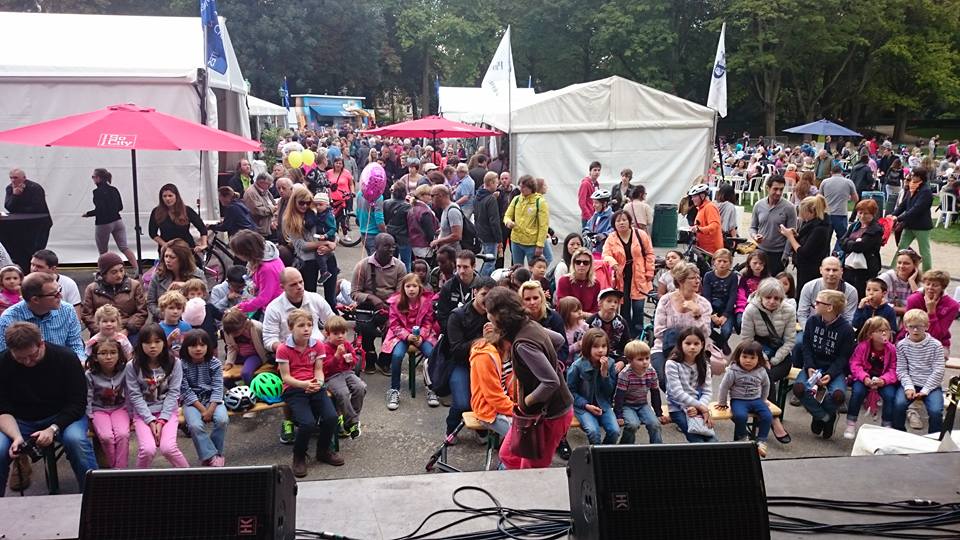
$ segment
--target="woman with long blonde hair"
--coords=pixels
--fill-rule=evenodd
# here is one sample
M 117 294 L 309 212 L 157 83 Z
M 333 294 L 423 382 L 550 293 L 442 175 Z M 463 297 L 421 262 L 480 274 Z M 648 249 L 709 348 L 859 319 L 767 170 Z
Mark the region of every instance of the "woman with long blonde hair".
M 313 195 L 303 184 L 295 184 L 284 212 L 281 231 L 283 239 L 289 243 L 293 250 L 296 258 L 295 265 L 299 267 L 304 281 L 304 289 L 316 293 L 318 274 L 318 268 L 316 258 L 318 249 L 322 246 L 327 246 L 327 242 L 316 240 L 314 236 L 316 215 L 312 209 Z

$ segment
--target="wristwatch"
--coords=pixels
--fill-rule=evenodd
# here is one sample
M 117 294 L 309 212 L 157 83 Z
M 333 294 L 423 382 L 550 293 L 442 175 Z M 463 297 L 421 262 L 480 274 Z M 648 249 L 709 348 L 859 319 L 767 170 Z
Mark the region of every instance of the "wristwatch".
M 58 425 L 56 424 L 52 424 L 49 426 L 53 431 L 53 433 L 54 437 L 58 435 L 60 431 L 60 429 Z

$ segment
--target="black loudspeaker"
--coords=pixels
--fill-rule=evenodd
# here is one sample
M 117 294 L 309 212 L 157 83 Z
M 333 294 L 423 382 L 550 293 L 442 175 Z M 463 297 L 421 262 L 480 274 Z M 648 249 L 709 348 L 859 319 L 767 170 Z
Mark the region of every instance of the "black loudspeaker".
M 765 489 L 760 461 L 754 443 L 731 443 L 587 446 L 574 448 L 567 470 L 573 530 L 571 537 L 576 540 L 667 539 L 687 538 L 744 540 L 770 538 Z
M 295 538 L 296 482 L 289 466 L 268 466 L 142 470 L 99 470 L 88 473 L 82 500 L 79 534 L 80 540 L 87 539 L 226 539 L 230 538 L 276 540 Z

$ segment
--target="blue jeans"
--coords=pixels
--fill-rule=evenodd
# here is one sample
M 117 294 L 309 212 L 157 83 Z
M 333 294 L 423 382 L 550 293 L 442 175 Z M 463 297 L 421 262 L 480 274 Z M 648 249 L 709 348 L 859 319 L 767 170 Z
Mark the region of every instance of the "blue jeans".
M 635 435 L 641 424 L 645 426 L 649 436 L 649 443 L 656 444 L 662 443 L 661 425 L 657 415 L 649 404 L 642 405 L 624 405 L 623 412 L 623 417 L 624 423 L 622 436 L 620 440 L 620 444 L 635 444 Z
M 399 245 L 398 243 L 397 248 L 398 258 L 403 262 L 407 272 L 412 272 L 412 248 L 409 244 L 407 245 Z
M 451 404 L 446 421 L 446 433 L 448 434 L 454 431 L 461 421 L 463 413 L 471 410 L 470 399 L 471 394 L 470 389 L 470 371 L 469 366 L 458 364 L 454 366 L 450 375 L 449 384 L 451 392 Z
M 496 260 L 484 261 L 480 269 L 480 275 L 484 277 L 489 277 L 492 273 L 496 266 Z M 481 254 L 487 254 L 496 255 L 498 250 L 499 244 L 497 243 L 482 243 Z
M 758 442 L 766 442 L 772 422 L 773 418 L 764 398 L 764 397 L 752 400 L 740 399 L 730 399 L 730 406 L 734 424 L 734 441 L 740 440 L 748 436 L 747 423 L 749 414 L 754 413 L 757 415 L 759 428 L 757 438 Z
M 487 422 L 480 420 L 480 423 L 489 429 L 497 433 L 501 438 L 504 438 L 512 425 L 512 418 L 498 413 L 493 422 Z
M 809 377 L 806 369 L 802 368 L 794 383 L 794 393 L 800 391 L 799 398 L 801 403 L 814 418 L 826 422 L 835 419 L 837 409 L 843 402 L 845 398 L 846 384 L 844 377 L 832 378 L 827 385 L 827 391 L 822 403 L 818 402 L 815 395 L 810 393 L 806 388 L 806 383 Z
M 599 417 L 583 409 L 574 407 L 574 413 L 587 437 L 589 443 L 594 445 L 601 444 L 616 444 L 620 437 L 620 430 L 615 413 L 611 407 L 602 409 L 602 413 Z M 601 427 L 605 435 L 601 438 Z
M 324 390 L 308 394 L 302 389 L 289 389 L 282 394 L 283 399 L 289 407 L 293 420 L 297 427 L 293 450 L 293 456 L 298 457 L 304 457 L 307 452 L 311 437 L 316 434 L 318 438 L 318 449 L 329 448 L 335 434 L 338 423 L 338 414 L 331 399 Z
M 716 436 L 709 437 L 696 434 L 688 433 L 688 418 L 685 410 L 678 411 L 673 411 L 669 413 L 671 419 L 684 434 L 688 442 L 694 443 L 711 442 L 717 442 L 719 441 Z
M 735 320 L 734 322 L 735 316 L 728 316 L 725 322 L 719 329 L 715 327 L 714 328 L 713 334 L 719 337 L 715 340 L 715 344 L 719 347 L 723 348 L 723 346 L 728 345 L 729 337 L 734 333 Z
M 625 300 L 621 306 L 620 313 L 630 324 L 630 337 L 637 338 L 641 334 L 644 322 L 644 310 L 645 300 L 641 299 L 639 300 Z
M 364 235 L 364 242 L 365 252 L 367 256 L 373 255 L 375 251 L 375 240 L 378 233 L 369 233 Z
M 512 264 L 518 264 L 526 266 L 530 263 L 535 255 L 536 245 L 524 245 L 511 241 L 511 254 Z
M 887 384 L 879 388 L 878 391 L 882 399 L 881 418 L 883 423 L 892 423 L 894 418 L 895 403 L 897 398 L 899 384 L 895 383 L 893 384 Z M 852 385 L 851 397 L 848 406 L 847 418 L 851 421 L 856 421 L 864 401 L 870 391 L 862 381 L 854 381 Z
M 840 247 L 840 240 L 846 233 L 848 223 L 848 218 L 846 214 L 842 215 L 829 215 L 829 221 L 836 235 L 836 241 L 834 247 L 834 251 L 839 251 Z
M 405 342 L 398 342 L 393 348 L 391 362 L 391 389 L 399 390 L 401 385 L 401 376 L 403 361 L 409 349 L 409 343 Z M 420 351 L 424 357 L 430 357 L 433 350 L 433 345 L 427 341 L 423 341 L 420 346 Z M 413 372 L 408 375 L 412 378 L 417 375 Z
M 205 461 L 217 455 L 223 456 L 225 435 L 229 420 L 225 406 L 221 403 L 215 408 L 212 420 L 212 432 L 208 433 L 200 412 L 194 406 L 182 406 L 184 419 L 200 460 Z
M 85 415 L 81 418 L 65 427 L 61 427 L 61 432 L 54 438 L 63 445 L 65 452 L 78 483 L 80 491 L 84 489 L 86 472 L 98 468 L 91 441 L 87 436 L 88 428 L 88 420 Z M 13 440 L 0 431 L 0 498 L 6 489 L 11 461 L 9 450 Z M 37 421 L 15 420 L 25 441 L 33 433 L 47 428 L 52 424 L 55 417 L 50 417 Z
M 927 410 L 929 419 L 928 433 L 936 433 L 941 432 L 944 401 L 941 388 L 937 388 L 922 400 Z M 904 390 L 902 389 L 896 393 L 894 409 L 894 414 L 893 427 L 898 430 L 905 431 L 906 410 L 912 402 L 906 398 Z M 915 391 L 920 391 L 922 386 L 915 386 Z

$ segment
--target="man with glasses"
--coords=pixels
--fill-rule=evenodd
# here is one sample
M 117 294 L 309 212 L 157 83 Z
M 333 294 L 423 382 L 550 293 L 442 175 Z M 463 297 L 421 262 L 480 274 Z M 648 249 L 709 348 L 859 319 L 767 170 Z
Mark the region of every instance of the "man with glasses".
M 20 321 L 34 323 L 40 330 L 45 342 L 71 349 L 81 361 L 86 358 L 85 348 L 81 336 L 81 324 L 73 307 L 62 300 L 63 291 L 53 274 L 34 272 L 24 278 L 21 288 L 22 300 L 9 308 L 0 316 L 0 351 L 8 349 L 3 333 L 9 326 Z
M 41 449 L 48 449 L 56 440 L 62 444 L 78 482 L 80 491 L 83 491 L 86 472 L 98 468 L 91 442 L 87 435 L 88 427 L 86 414 L 87 398 L 87 385 L 82 366 L 77 357 L 70 349 L 44 341 L 39 330 L 33 323 L 15 322 L 2 332 L 5 351 L 0 355 L 0 379 L 4 387 L 0 394 L 0 486 L 6 486 L 11 464 L 15 463 L 14 473 L 15 489 L 21 490 L 27 488 L 32 463 L 22 451 L 24 441 L 32 441 Z
M 81 312 L 82 298 L 78 287 L 73 278 L 57 273 L 59 261 L 58 257 L 52 250 L 42 249 L 33 254 L 30 261 L 30 273 L 39 272 L 52 275 L 62 290 L 62 295 L 61 299 L 65 302 L 73 306 L 79 318 Z
M 7 247 L 14 252 L 15 262 L 23 268 L 26 268 L 25 260 L 17 260 L 46 247 L 52 222 L 45 198 L 45 191 L 41 185 L 26 178 L 25 172 L 21 169 L 16 168 L 9 171 L 10 184 L 6 187 L 4 208 L 11 214 L 37 214 L 38 219 L 23 223 L 26 232 L 22 247 L 25 253 L 21 253 L 12 246 Z

